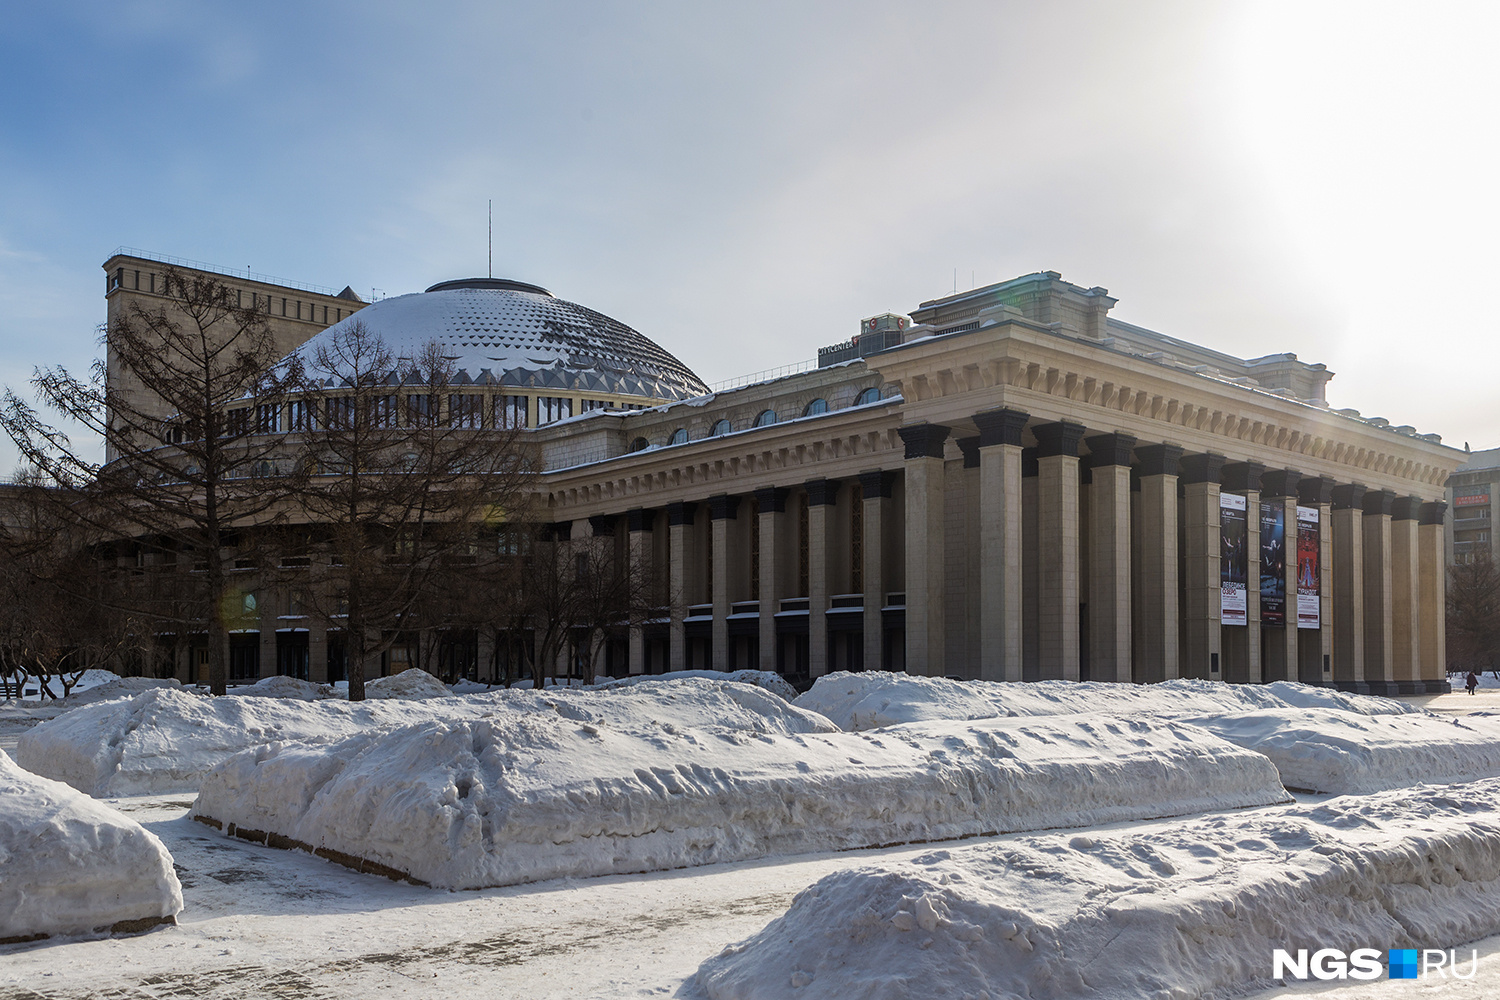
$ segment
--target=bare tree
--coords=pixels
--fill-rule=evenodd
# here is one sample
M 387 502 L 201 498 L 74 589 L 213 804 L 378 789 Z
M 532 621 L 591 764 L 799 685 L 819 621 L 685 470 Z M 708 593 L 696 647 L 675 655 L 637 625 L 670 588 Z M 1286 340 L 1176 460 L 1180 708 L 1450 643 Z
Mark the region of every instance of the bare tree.
M 297 358 L 284 363 L 261 311 L 241 305 L 238 293 L 213 275 L 167 269 L 163 304 L 155 310 L 136 305 L 104 332 L 109 361 L 96 363 L 89 378 L 78 378 L 61 368 L 38 370 L 32 384 L 47 408 L 105 442 L 107 461 L 101 466 L 58 429 L 47 424 L 15 391 L 6 390 L 0 422 L 27 460 L 56 486 L 55 496 L 89 524 L 122 540 L 146 539 L 173 558 L 161 560 L 162 571 L 185 574 L 171 587 L 172 601 L 157 601 L 154 611 L 174 631 L 202 628 L 207 632 L 210 687 L 218 695 L 227 688 L 228 632 L 223 613 L 232 583 L 224 555 L 238 528 L 274 520 L 285 500 L 297 492 L 300 466 L 285 459 L 282 402 L 287 389 L 301 384 Z
M 1478 670 L 1500 670 L 1500 571 L 1491 560 L 1488 551 L 1478 550 L 1470 560 L 1451 567 L 1447 598 L 1447 618 L 1450 657 L 1466 668 Z
M 308 456 L 314 466 L 300 496 L 301 505 L 323 536 L 334 563 L 330 584 L 316 598 L 318 615 L 331 625 L 345 627 L 350 700 L 363 699 L 366 660 L 405 640 L 402 635 L 443 624 L 422 615 L 433 606 L 422 600 L 462 561 L 480 556 L 489 526 L 523 519 L 533 462 L 517 430 L 485 424 L 477 408 L 485 397 L 455 384 L 453 366 L 434 343 L 411 357 L 400 357 L 357 319 L 321 344 L 309 361 L 304 393 L 321 404 L 307 416 L 318 425 L 310 431 Z

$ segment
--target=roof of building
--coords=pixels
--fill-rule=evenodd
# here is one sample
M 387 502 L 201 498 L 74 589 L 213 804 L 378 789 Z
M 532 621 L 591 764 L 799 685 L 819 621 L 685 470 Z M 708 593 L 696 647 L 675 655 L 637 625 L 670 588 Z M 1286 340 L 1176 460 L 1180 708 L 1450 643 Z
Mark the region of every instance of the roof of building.
M 1494 448 L 1470 453 L 1463 465 L 1454 470 L 1454 474 L 1500 468 L 1500 448 Z
M 298 350 L 306 360 L 315 357 L 317 350 L 357 322 L 379 337 L 397 358 L 414 358 L 427 343 L 436 342 L 458 370 L 457 382 L 642 396 L 670 402 L 707 393 L 707 386 L 678 359 L 632 328 L 587 307 L 558 298 L 542 287 L 506 279 L 477 278 L 441 282 L 424 291 L 380 300 L 316 335 Z

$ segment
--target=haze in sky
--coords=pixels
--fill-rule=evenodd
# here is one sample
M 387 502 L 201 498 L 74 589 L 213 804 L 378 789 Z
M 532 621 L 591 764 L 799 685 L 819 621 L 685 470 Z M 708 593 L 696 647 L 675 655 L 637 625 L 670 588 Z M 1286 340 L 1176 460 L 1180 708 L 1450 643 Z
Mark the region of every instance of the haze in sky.
M 861 317 L 1041 269 L 1112 290 L 1117 318 L 1248 358 L 1287 350 L 1336 371 L 1329 401 L 1478 447 L 1500 445 L 1500 353 L 1490 301 L 1497 271 L 1494 115 L 1500 72 L 1490 50 L 1500 7 L 1477 3 L 755 3 L 206 3 L 15 4 L 0 22 L 0 382 L 23 386 L 39 364 L 85 369 L 98 354 L 106 256 L 121 245 L 380 296 L 487 271 L 486 201 L 494 199 L 494 273 L 535 283 L 622 320 L 664 345 L 710 382 L 801 361 L 853 333 Z

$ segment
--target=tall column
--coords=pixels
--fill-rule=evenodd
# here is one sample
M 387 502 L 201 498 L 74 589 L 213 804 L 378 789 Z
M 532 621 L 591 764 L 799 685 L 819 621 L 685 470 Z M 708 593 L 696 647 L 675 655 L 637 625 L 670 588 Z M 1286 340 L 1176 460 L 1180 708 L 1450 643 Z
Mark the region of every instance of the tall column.
M 883 669 L 883 626 L 882 609 L 885 599 L 884 535 L 890 506 L 891 480 L 889 473 L 876 469 L 859 473 L 863 500 L 862 523 L 863 608 L 864 656 L 863 663 L 866 670 Z
M 1447 507 L 1446 502 L 1437 501 L 1422 504 L 1418 527 L 1419 617 L 1421 658 L 1420 675 L 1427 693 L 1442 693 L 1451 689 L 1447 680 L 1445 622 L 1446 588 L 1446 564 L 1444 556 L 1444 517 Z
M 1041 679 L 1040 655 L 1039 598 L 1040 551 L 1039 546 L 1038 480 L 1039 466 L 1036 448 L 1023 448 L 1021 453 L 1022 541 L 1022 680 L 1032 681 Z
M 712 642 L 711 661 L 716 669 L 727 670 L 729 659 L 728 619 L 731 605 L 730 584 L 730 522 L 736 520 L 739 498 L 719 493 L 708 500 L 711 522 L 712 568 Z
M 979 430 L 980 591 L 980 678 L 987 680 L 1021 681 L 1022 677 L 1022 514 L 1021 435 L 1029 416 L 1020 410 L 1002 409 L 975 414 L 974 420 Z
M 629 572 L 644 580 L 652 570 L 652 532 L 654 525 L 654 512 L 639 508 L 627 510 Z M 633 675 L 647 672 L 643 628 L 633 624 L 628 630 L 629 672 Z
M 759 572 L 759 668 L 765 671 L 778 672 L 778 641 L 775 616 L 780 609 L 780 600 L 786 591 L 784 554 L 781 549 L 785 534 L 787 489 L 778 487 L 765 487 L 755 491 L 759 514 L 758 519 L 760 564 Z
M 1183 448 L 1174 445 L 1157 444 L 1138 447 L 1135 452 L 1141 463 L 1138 520 L 1140 570 L 1138 575 L 1141 585 L 1136 597 L 1141 628 L 1135 644 L 1134 679 L 1145 684 L 1180 677 L 1178 574 L 1178 474 Z
M 1329 685 L 1333 683 L 1332 664 L 1334 644 L 1333 637 L 1333 580 L 1331 499 L 1335 483 L 1326 477 L 1303 478 L 1297 486 L 1300 505 L 1318 510 L 1319 540 L 1317 562 L 1319 628 L 1300 630 L 1298 638 L 1298 677 L 1303 683 Z
M 1393 641 L 1393 591 L 1391 575 L 1392 518 L 1394 494 L 1391 490 L 1371 491 L 1365 495 L 1363 505 L 1362 538 L 1364 590 L 1365 680 L 1372 694 L 1395 695 Z
M 979 500 L 980 459 L 978 434 L 955 440 L 962 454 L 962 470 L 955 485 L 962 498 L 961 519 L 950 518 L 946 533 L 947 547 L 947 577 L 945 586 L 950 597 L 947 603 L 946 626 L 950 637 L 947 650 L 948 673 L 971 679 L 980 677 L 981 615 L 980 605 L 981 515 Z
M 698 555 L 692 530 L 695 504 L 674 501 L 667 506 L 668 516 L 670 589 L 668 598 L 670 613 L 669 638 L 669 670 L 681 670 L 687 667 L 685 618 L 697 580 Z
M 838 481 L 819 478 L 805 483 L 808 505 L 808 540 L 809 656 L 809 673 L 813 679 L 828 672 L 828 656 L 827 612 L 829 604 L 829 561 L 831 525 L 830 521 L 837 509 Z
M 1297 566 L 1297 490 L 1301 476 L 1299 471 L 1286 469 L 1269 471 L 1262 476 L 1262 504 L 1275 504 L 1281 507 L 1283 532 L 1279 548 L 1282 572 L 1281 591 L 1285 598 L 1281 624 L 1271 623 L 1266 607 L 1261 607 L 1261 637 L 1265 667 L 1262 681 L 1297 680 L 1298 676 Z M 1263 564 L 1260 568 L 1263 575 L 1274 571 Z
M 1222 680 L 1221 660 L 1222 646 L 1220 561 L 1221 557 L 1220 476 L 1225 460 L 1224 456 L 1211 453 L 1188 455 L 1181 460 L 1183 493 L 1184 594 L 1185 598 L 1184 633 L 1186 643 L 1182 652 L 1181 675 L 1185 677 Z
M 1081 594 L 1078 565 L 1079 553 L 1079 480 L 1078 447 L 1086 427 L 1080 424 L 1066 421 L 1036 425 L 1033 430 L 1038 442 L 1038 592 L 1039 660 L 1042 679 L 1079 679 L 1079 605 Z
M 1364 672 L 1365 653 L 1363 540 L 1362 509 L 1366 486 L 1357 484 L 1335 486 L 1332 493 L 1333 603 L 1334 649 L 1333 654 L 1333 682 L 1341 690 L 1368 693 Z
M 1239 495 L 1245 499 L 1246 517 L 1246 530 L 1244 559 L 1246 568 L 1246 624 L 1242 626 L 1226 626 L 1221 638 L 1223 679 L 1237 683 L 1260 683 L 1262 679 L 1261 650 L 1260 578 L 1260 494 L 1265 466 L 1254 461 L 1227 464 L 1221 474 L 1221 490 Z
M 951 431 L 947 426 L 923 423 L 897 428 L 905 446 L 906 660 L 908 673 L 942 676 L 946 671 L 945 624 L 944 445 Z
M 1136 442 L 1132 436 L 1116 433 L 1088 438 L 1092 476 L 1090 503 L 1090 564 L 1088 585 L 1090 678 L 1094 680 L 1128 682 L 1132 679 L 1132 620 L 1130 503 L 1131 499 L 1130 457 Z
M 1391 537 L 1390 561 L 1392 678 L 1397 689 L 1391 694 L 1406 695 L 1420 693 L 1424 690 L 1420 678 L 1421 649 L 1420 640 L 1420 588 L 1419 521 L 1422 502 L 1418 496 L 1394 498 L 1390 527 Z

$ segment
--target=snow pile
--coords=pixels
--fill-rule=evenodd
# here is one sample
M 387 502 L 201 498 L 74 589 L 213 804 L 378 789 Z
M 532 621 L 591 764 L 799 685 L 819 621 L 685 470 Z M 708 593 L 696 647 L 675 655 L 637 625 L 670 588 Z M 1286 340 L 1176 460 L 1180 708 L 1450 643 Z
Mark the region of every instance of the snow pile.
M 1067 681 L 1015 682 L 961 681 L 880 671 L 856 673 L 837 672 L 818 678 L 811 689 L 794 700 L 797 706 L 824 714 L 845 730 L 858 731 L 923 720 L 1031 716 L 1095 712 L 1125 715 L 1196 715 L 1292 707 L 1323 707 L 1370 715 L 1403 714 L 1417 711 L 1400 701 L 1286 682 L 1260 686 L 1195 680 L 1175 680 L 1149 685 Z
M 674 671 L 653 675 L 644 674 L 606 680 L 586 687 L 591 690 L 614 688 L 639 684 L 693 678 L 749 684 L 768 690 L 791 703 L 798 697 L 795 688 L 776 672 L 748 669 L 731 671 L 699 670 Z
M 1333 794 L 1366 793 L 1427 783 L 1445 783 L 1500 776 L 1500 726 L 1486 720 L 1443 717 L 1427 713 L 1374 716 L 1322 709 L 1282 709 L 1181 719 L 1205 728 L 1233 744 L 1265 755 L 1275 764 L 1287 788 Z
M 751 732 L 788 733 L 836 730 L 824 717 L 795 708 L 765 691 L 745 685 L 681 681 L 611 692 L 500 690 L 484 694 L 421 700 L 389 699 L 358 702 L 245 697 L 206 698 L 177 690 L 150 690 L 128 700 L 114 700 L 69 712 L 20 734 L 15 759 L 28 769 L 99 797 L 197 790 L 203 772 L 236 752 L 276 740 L 336 740 L 376 728 L 499 714 L 569 712 L 583 720 L 657 720 L 677 726 L 709 722 Z
M 270 676 L 250 685 L 229 688 L 227 694 L 235 696 L 250 696 L 280 698 L 308 701 L 313 701 L 335 697 L 334 689 L 330 685 L 314 683 L 286 676 Z
M 398 674 L 369 680 L 365 686 L 365 696 L 370 699 L 418 699 L 445 698 L 454 694 L 444 684 L 431 674 L 419 668 L 410 668 Z
M 174 922 L 184 903 L 170 854 L 157 837 L 120 813 L 64 785 L 24 771 L 0 751 L 0 944 L 57 934 L 141 930 L 157 924 Z
M 465 678 L 461 678 L 449 688 L 454 695 L 461 695 L 479 693 L 486 693 L 493 690 L 493 686 Z
M 174 678 L 119 677 L 109 673 L 114 681 L 105 681 L 81 691 L 77 689 L 61 702 L 69 710 L 106 701 L 132 697 L 144 691 L 160 689 L 182 689 L 182 683 Z M 103 671 L 91 671 L 91 673 L 108 673 Z
M 1005 843 L 937 851 L 909 861 L 874 865 L 831 874 L 799 894 L 783 917 L 701 965 L 695 983 L 712 1000 L 945 997 L 1178 998 L 1270 985 L 1273 949 L 1378 948 L 1440 948 L 1447 949 L 1500 931 L 1500 780 L 1465 787 L 1427 788 L 1190 821 L 1141 832 L 1031 837 Z
M 449 888 L 475 888 L 562 877 L 645 871 L 795 853 L 1174 815 L 1287 801 L 1271 763 L 1197 729 L 1167 721 L 1066 718 L 926 723 L 879 734 L 754 732 L 703 721 L 694 728 L 640 714 L 584 721 L 574 704 L 559 699 L 554 714 L 530 713 L 425 725 L 361 735 L 334 744 L 276 743 L 239 753 L 205 775 L 192 814 L 232 835 L 309 850 L 352 866 Z M 682 681 L 681 690 L 731 690 L 779 701 L 753 687 Z M 639 685 L 612 697 L 623 699 L 661 686 Z M 648 709 L 660 704 L 654 697 L 638 699 Z

